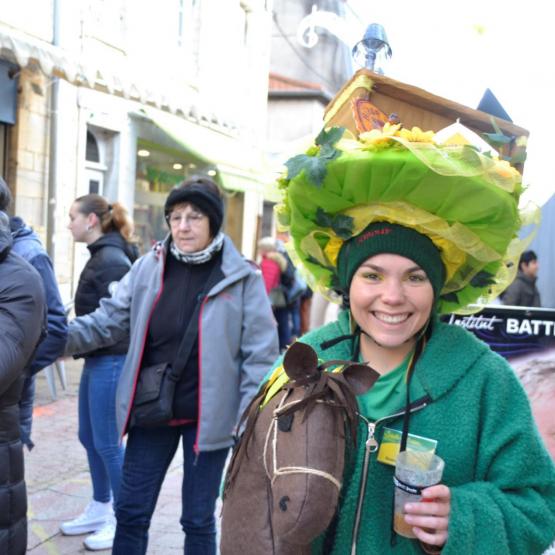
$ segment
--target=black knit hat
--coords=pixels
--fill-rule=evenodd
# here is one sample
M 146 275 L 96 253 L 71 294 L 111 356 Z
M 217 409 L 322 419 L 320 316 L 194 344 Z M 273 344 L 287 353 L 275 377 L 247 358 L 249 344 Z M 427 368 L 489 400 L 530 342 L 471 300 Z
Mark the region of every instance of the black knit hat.
M 363 232 L 344 243 L 339 253 L 337 266 L 340 285 L 343 291 L 348 293 L 352 279 L 356 271 L 363 262 L 374 255 L 386 253 L 399 255 L 414 261 L 426 274 L 431 283 L 436 300 L 445 282 L 446 275 L 444 266 L 438 249 L 428 237 L 410 228 L 385 222 L 376 222 L 369 225 Z
M 169 194 L 165 202 L 164 211 L 166 220 L 169 226 L 169 215 L 175 205 L 182 203 L 191 203 L 210 219 L 210 232 L 213 237 L 216 236 L 220 229 L 223 221 L 224 208 L 223 201 L 218 186 L 210 179 L 203 177 L 195 176 L 186 180 L 174 188 Z

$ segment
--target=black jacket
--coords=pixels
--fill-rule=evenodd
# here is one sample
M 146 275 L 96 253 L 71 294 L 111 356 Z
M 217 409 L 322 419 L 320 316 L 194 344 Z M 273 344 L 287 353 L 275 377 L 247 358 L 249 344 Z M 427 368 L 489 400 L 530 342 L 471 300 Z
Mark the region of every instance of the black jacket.
M 20 555 L 26 552 L 27 536 L 26 512 L 27 508 L 26 491 L 24 479 L 23 452 L 20 438 L 19 411 L 18 403 L 23 382 L 24 374 L 32 359 L 37 345 L 46 330 L 46 312 L 45 297 L 41 278 L 34 268 L 18 255 L 11 252 L 12 239 L 6 219 L 6 226 L 0 219 L 0 554 L 5 555 Z
M 504 293 L 502 294 L 501 299 L 504 305 L 532 307 L 541 307 L 540 295 L 536 285 L 537 278 L 525 275 L 523 272 L 519 271 L 516 278 Z
M 96 241 L 88 246 L 91 255 L 80 276 L 75 298 L 75 314 L 79 316 L 91 313 L 99 306 L 101 299 L 111 295 L 111 287 L 121 279 L 128 271 L 133 263 L 138 257 L 138 251 L 137 247 L 125 241 L 121 234 L 117 232 L 111 232 L 102 236 Z M 123 354 L 127 353 L 128 347 L 128 341 L 122 341 L 110 347 L 87 353 L 83 353 L 79 356 L 93 356 Z

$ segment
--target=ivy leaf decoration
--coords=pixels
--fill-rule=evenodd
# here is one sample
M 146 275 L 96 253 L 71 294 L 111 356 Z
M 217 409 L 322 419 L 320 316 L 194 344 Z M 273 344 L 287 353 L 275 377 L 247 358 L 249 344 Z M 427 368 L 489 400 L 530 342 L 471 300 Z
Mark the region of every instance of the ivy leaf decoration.
M 331 271 L 334 272 L 334 267 L 323 264 L 315 258 L 310 255 L 307 255 L 306 260 L 306 261 L 310 263 L 321 267 Z
M 486 271 L 480 271 L 470 280 L 470 284 L 474 287 L 478 288 L 485 287 L 491 285 L 495 283 L 494 275 Z
M 316 138 L 315 143 L 321 147 L 319 155 L 320 156 L 329 160 L 333 159 L 340 155 L 340 151 L 335 148 L 336 143 L 342 138 L 345 128 L 343 127 L 333 127 L 328 130 L 324 129 L 323 128 Z
M 308 180 L 319 187 L 321 186 L 326 174 L 326 165 L 324 160 L 318 156 L 314 157 L 303 154 L 297 155 L 287 161 L 285 164 L 288 170 L 287 180 L 290 180 L 294 178 L 304 170 L 306 171 Z
M 494 129 L 494 133 L 484 133 L 482 134 L 490 144 L 497 147 L 501 147 L 512 142 L 513 137 L 505 135 L 502 131 L 493 117 L 491 117 L 490 120 L 492 125 Z
M 326 212 L 320 207 L 316 211 L 315 221 L 318 226 L 332 229 L 338 237 L 344 240 L 351 238 L 353 234 L 353 219 L 352 217 L 340 214 L 332 215 Z
M 334 127 L 328 130 L 323 129 L 317 137 L 315 143 L 319 146 L 318 153 L 314 156 L 305 154 L 297 155 L 288 160 L 285 164 L 288 170 L 287 179 L 291 180 L 305 170 L 307 179 L 317 187 L 321 187 L 327 171 L 326 164 L 340 155 L 342 152 L 335 148 L 335 144 L 343 137 L 344 127 Z
M 349 239 L 353 234 L 353 218 L 349 216 L 339 214 L 334 217 L 334 220 L 331 227 L 337 235 L 339 237 L 344 240 Z
M 316 212 L 315 219 L 315 223 L 320 227 L 331 228 L 333 223 L 333 216 L 326 212 L 320 207 L 318 207 Z
M 447 302 L 456 303 L 460 302 L 459 301 L 458 296 L 456 293 L 452 292 L 451 293 L 447 293 L 441 296 L 441 299 Z

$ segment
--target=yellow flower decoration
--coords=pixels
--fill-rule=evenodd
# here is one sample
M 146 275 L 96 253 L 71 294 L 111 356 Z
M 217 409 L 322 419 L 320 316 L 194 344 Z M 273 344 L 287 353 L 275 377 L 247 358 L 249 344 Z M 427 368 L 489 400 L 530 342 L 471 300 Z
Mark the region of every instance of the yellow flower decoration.
M 497 172 L 501 177 L 505 177 L 509 178 L 512 177 L 516 177 L 520 178 L 520 173 L 512 166 L 511 166 L 509 162 L 505 160 L 496 160 L 495 168 Z
M 383 129 L 372 129 L 371 131 L 360 133 L 359 140 L 363 143 L 369 146 L 376 146 L 381 144 L 388 143 L 397 133 L 401 126 L 401 124 L 392 125 L 388 123 L 385 123 Z
M 410 142 L 429 143 L 433 143 L 434 141 L 435 133 L 432 131 L 423 131 L 418 127 L 414 126 L 411 130 L 404 128 L 399 130 L 397 134 L 398 137 Z

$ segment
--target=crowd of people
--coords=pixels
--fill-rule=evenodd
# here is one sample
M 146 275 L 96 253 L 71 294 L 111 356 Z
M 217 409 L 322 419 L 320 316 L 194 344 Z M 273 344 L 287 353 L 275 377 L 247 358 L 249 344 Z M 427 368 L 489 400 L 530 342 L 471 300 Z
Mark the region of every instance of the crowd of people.
M 421 137 L 415 132 L 410 149 L 402 141 L 387 149 L 394 130 L 378 144 L 347 142 L 328 161 L 323 182 L 315 185 L 303 171 L 286 180 L 282 211 L 292 215 L 286 225 L 288 235 L 262 238 L 258 244 L 259 264 L 246 260 L 223 231 L 224 202 L 218 185 L 202 175 L 188 179 L 170 191 L 163 205 L 168 235 L 140 257 L 134 240 L 132 223 L 123 206 L 93 193 L 77 198 L 70 208 L 68 226 L 75 242 L 84 242 L 91 255 L 81 273 L 74 300 L 75 317 L 68 324 L 51 263 L 35 234 L 20 218 L 6 216 L 12 199 L 6 183 L 0 180 L 0 506 L 7 508 L 0 518 L 0 553 L 19 555 L 26 550 L 26 498 L 23 471 L 22 444 L 32 449 L 31 428 L 34 376 L 62 355 L 85 359 L 79 387 L 79 440 L 87 453 L 93 497 L 79 516 L 59 526 L 64 535 L 82 535 L 89 550 L 111 549 L 115 555 L 139 555 L 147 552 L 149 527 L 164 477 L 180 442 L 183 453 L 181 524 L 186 555 L 213 555 L 217 552 L 215 508 L 229 451 L 242 436 L 241 416 L 257 393 L 284 379 L 281 356 L 296 339 L 312 346 L 321 362 L 352 361 L 368 365 L 380 375 L 373 387 L 358 397 L 359 428 L 333 521 L 322 536 L 311 538 L 311 553 L 437 553 L 461 555 L 479 553 L 543 553 L 555 535 L 555 474 L 552 434 L 553 365 L 535 364 L 521 375 L 533 410 L 512 367 L 466 330 L 440 322 L 439 315 L 462 310 L 480 298 L 495 298 L 503 280 L 519 229 L 517 176 L 493 195 L 489 178 L 445 175 L 437 171 L 430 159 L 414 156 Z M 416 538 L 401 537 L 392 529 L 393 466 L 383 462 L 368 441 L 379 447 L 385 428 L 398 430 L 400 452 L 414 436 L 430 438 L 446 465 L 441 483 L 422 489 L 422 501 L 406 505 L 403 516 Z M 341 300 L 337 320 L 309 332 L 312 290 Z M 518 278 L 525 290 L 537 273 L 537 257 L 530 251 L 521 256 Z M 452 232 L 446 222 L 456 214 L 455 221 L 472 232 L 474 241 Z M 469 197 L 490 226 L 476 225 Z M 440 186 L 449 202 L 435 203 L 433 191 Z M 540 305 L 537 294 L 526 290 L 526 302 Z M 490 173 L 497 170 L 490 159 L 481 161 Z M 454 153 L 434 147 L 445 160 Z M 333 222 L 340 212 L 340 233 Z

